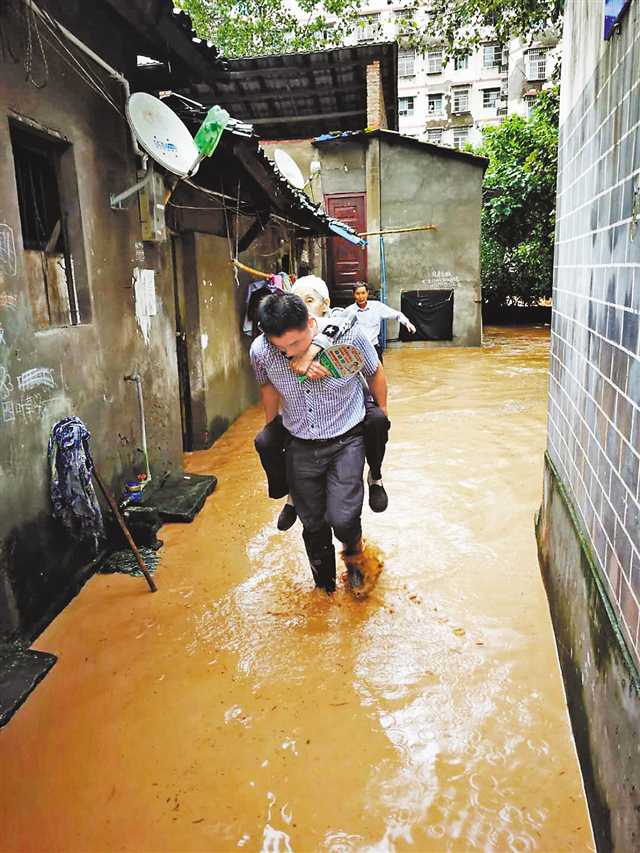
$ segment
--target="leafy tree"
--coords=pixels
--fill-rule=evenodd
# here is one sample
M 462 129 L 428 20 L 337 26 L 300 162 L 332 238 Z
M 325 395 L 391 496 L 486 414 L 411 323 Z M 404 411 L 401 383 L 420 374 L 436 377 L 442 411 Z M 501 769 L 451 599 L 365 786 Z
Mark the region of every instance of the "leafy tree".
M 229 58 L 306 51 L 343 44 L 348 35 L 356 29 L 359 23 L 360 0 L 297 0 L 297 10 L 291 0 L 175 0 L 175 6 L 188 12 L 198 35 L 211 40 L 222 53 Z
M 212 41 L 225 56 L 232 57 L 262 55 L 272 53 L 303 51 L 344 44 L 346 38 L 364 24 L 362 0 L 241 0 L 174 0 L 177 7 L 188 12 L 199 35 Z M 497 40 L 505 44 L 514 35 L 526 36 L 542 31 L 560 20 L 565 0 L 418 0 L 407 4 L 406 13 L 398 17 L 403 43 L 421 50 L 434 43 L 443 44 L 447 55 L 463 54 L 474 48 L 486 34 L 486 26 L 493 26 Z
M 481 257 L 483 300 L 488 304 L 496 306 L 511 304 L 534 305 L 541 299 L 550 297 L 552 288 L 557 164 L 559 90 L 555 87 L 538 95 L 530 119 L 513 114 L 499 126 L 486 129 L 482 146 L 474 151 L 490 159 L 484 182 L 485 198 L 482 215 Z

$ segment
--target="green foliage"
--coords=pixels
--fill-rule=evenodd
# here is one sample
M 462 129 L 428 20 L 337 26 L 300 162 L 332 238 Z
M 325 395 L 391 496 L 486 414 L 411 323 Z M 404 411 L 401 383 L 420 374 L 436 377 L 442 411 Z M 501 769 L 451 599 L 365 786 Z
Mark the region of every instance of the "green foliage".
M 559 90 L 555 88 L 538 94 L 531 118 L 511 115 L 501 125 L 486 129 L 482 146 L 474 152 L 490 159 L 484 182 L 485 199 L 482 214 L 481 257 L 483 300 L 492 305 L 520 304 L 531 305 L 551 296 L 553 267 L 557 162 Z
M 292 0 L 175 0 L 175 5 L 189 13 L 199 36 L 211 40 L 225 57 L 239 57 L 311 50 L 344 44 L 347 37 L 365 24 L 361 0 L 297 0 L 297 13 Z M 407 4 L 406 14 L 398 19 L 403 43 L 421 50 L 434 43 L 443 44 L 447 55 L 461 55 L 476 47 L 486 35 L 488 25 L 493 27 L 497 42 L 506 43 L 511 36 L 536 34 L 559 22 L 565 0 L 417 0 Z
M 198 36 L 211 40 L 223 55 L 231 58 L 306 51 L 343 44 L 346 38 L 359 24 L 359 0 L 297 0 L 298 14 L 289 0 L 175 0 L 176 7 L 188 11 Z

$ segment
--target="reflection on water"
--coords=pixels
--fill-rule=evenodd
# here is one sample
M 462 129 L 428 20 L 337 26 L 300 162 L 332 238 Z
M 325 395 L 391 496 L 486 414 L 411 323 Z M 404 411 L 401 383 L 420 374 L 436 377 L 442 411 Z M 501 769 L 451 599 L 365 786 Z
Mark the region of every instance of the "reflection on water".
M 391 443 L 383 472 L 391 504 L 383 515 L 364 514 L 365 537 L 384 557 L 384 571 L 365 599 L 356 601 L 342 582 L 333 597 L 313 589 L 298 526 L 283 535 L 274 529 L 278 506 L 267 499 L 250 438 L 261 422 L 257 409 L 244 415 L 209 452 L 191 455 L 192 470 L 217 472 L 221 486 L 191 527 L 168 527 L 157 596 L 137 598 L 123 621 L 120 601 L 107 598 L 104 577 L 95 580 L 42 640 L 62 655 L 60 663 L 42 688 L 4 747 L 10 778 L 3 796 L 16 828 L 6 849 L 63 849 L 327 851 L 586 851 L 592 842 L 566 714 L 544 594 L 538 572 L 532 520 L 541 495 L 548 333 L 535 329 L 491 334 L 482 350 L 395 350 L 384 362 L 391 385 Z M 106 757 L 98 780 L 89 772 L 75 800 L 61 794 L 55 780 L 61 756 L 75 768 L 87 762 L 76 741 L 94 737 L 95 718 L 83 716 L 82 684 L 113 683 L 119 670 L 127 676 L 102 701 L 100 735 Z M 72 636 L 84 637 L 84 653 L 103 661 L 107 635 L 109 664 L 97 664 L 74 689 L 72 654 L 63 651 Z M 54 717 L 56 691 L 70 711 L 56 726 L 56 754 L 43 755 L 40 734 Z M 36 753 L 45 771 L 32 778 L 28 798 L 22 771 Z M 145 808 L 154 820 L 121 823 L 134 804 Z M 104 816 L 93 822 L 85 817 L 84 801 L 104 803 Z M 39 802 L 59 818 L 37 821 Z M 117 788 L 131 777 L 136 784 L 118 801 Z M 129 594 L 131 578 L 110 581 Z

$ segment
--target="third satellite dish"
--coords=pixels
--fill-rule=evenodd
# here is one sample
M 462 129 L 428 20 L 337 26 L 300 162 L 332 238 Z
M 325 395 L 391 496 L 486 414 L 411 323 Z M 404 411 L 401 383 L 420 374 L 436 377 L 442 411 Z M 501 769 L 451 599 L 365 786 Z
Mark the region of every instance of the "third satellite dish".
M 274 151 L 274 160 L 279 170 L 286 179 L 296 188 L 302 190 L 306 183 L 305 179 L 299 167 L 290 155 L 282 149 L 276 148 Z
M 171 172 L 182 177 L 191 175 L 199 159 L 199 152 L 187 127 L 177 115 L 162 101 L 147 93 L 137 92 L 130 96 L 126 106 L 127 119 L 140 145 L 156 162 Z

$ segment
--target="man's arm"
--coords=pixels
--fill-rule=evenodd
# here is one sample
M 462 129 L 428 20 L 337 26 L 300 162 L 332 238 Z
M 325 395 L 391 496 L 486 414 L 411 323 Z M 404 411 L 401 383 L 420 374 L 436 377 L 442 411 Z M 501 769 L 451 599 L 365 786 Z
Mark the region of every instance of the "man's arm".
M 380 302 L 379 314 L 381 319 L 396 319 L 409 330 L 412 334 L 416 332 L 416 328 L 402 312 L 392 308 L 384 303 Z
M 381 363 L 373 375 L 365 377 L 370 391 L 375 401 L 387 417 L 387 390 L 388 392 L 386 377 Z
M 260 395 L 265 414 L 265 423 L 268 424 L 278 415 L 280 406 L 280 397 L 279 393 L 271 383 L 267 383 L 260 385 Z

